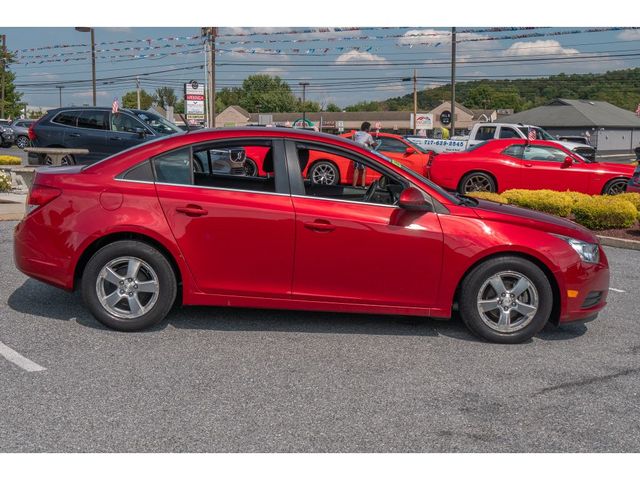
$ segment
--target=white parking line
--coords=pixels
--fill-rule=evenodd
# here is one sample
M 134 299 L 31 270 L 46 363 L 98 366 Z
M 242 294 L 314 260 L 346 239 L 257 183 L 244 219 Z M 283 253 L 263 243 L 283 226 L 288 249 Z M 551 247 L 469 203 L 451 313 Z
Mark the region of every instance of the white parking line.
M 0 356 L 1 356 L 23 369 L 29 372 L 34 372 L 46 370 L 47 369 L 26 358 L 21 355 L 1 342 L 0 343 Z
M 619 289 L 610 287 L 609 290 L 614 292 L 621 293 L 626 293 L 626 291 L 624 290 Z

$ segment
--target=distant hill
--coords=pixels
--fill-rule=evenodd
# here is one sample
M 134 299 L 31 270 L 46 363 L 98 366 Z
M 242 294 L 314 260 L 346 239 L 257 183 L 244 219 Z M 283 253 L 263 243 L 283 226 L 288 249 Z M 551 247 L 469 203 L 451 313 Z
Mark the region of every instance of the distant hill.
M 513 108 L 516 112 L 542 105 L 556 98 L 602 100 L 628 110 L 635 111 L 640 101 L 640 68 L 606 72 L 602 74 L 560 74 L 544 78 L 504 80 L 478 80 L 463 82 L 456 82 L 456 101 L 471 109 L 500 109 Z M 346 111 L 390 111 L 405 110 L 409 111 L 413 109 L 413 93 L 404 96 L 391 98 L 381 101 L 361 102 L 347 107 Z M 429 110 L 437 106 L 444 100 L 450 100 L 450 84 L 418 92 L 418 109 Z

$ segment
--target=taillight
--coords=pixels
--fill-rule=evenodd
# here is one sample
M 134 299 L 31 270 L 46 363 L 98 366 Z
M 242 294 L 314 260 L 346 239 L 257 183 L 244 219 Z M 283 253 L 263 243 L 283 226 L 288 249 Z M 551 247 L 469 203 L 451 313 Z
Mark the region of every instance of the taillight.
M 34 131 L 34 127 L 36 123 L 33 123 L 29 126 L 28 131 L 28 136 L 30 141 L 34 141 L 36 138 L 36 136 Z
M 34 184 L 31 189 L 27 203 L 27 214 L 32 212 L 38 208 L 47 204 L 62 194 L 61 190 L 57 188 Z

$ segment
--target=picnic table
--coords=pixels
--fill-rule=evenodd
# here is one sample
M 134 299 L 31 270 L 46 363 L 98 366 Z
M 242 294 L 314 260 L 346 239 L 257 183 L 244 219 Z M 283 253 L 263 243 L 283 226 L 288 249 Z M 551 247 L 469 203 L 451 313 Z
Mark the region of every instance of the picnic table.
M 55 148 L 33 147 L 28 147 L 23 150 L 29 153 L 34 153 L 46 155 L 50 157 L 52 161 L 51 165 L 56 166 L 62 166 L 62 159 L 67 155 L 85 155 L 89 153 L 89 149 L 65 148 Z

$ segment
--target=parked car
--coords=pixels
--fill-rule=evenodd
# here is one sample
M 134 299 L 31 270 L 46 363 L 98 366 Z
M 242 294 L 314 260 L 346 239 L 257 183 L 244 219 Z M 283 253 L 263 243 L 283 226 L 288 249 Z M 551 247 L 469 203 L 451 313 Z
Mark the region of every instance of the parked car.
M 11 123 L 11 127 L 14 132 L 15 138 L 15 144 L 18 148 L 23 149 L 28 146 L 29 146 L 30 142 L 28 134 L 29 127 L 35 122 L 35 120 L 29 119 L 16 119 Z
M 8 120 L 4 120 L 0 119 L 0 147 L 7 148 L 11 147 L 14 142 L 15 138 L 14 131 L 10 126 L 11 122 Z
M 29 128 L 29 137 L 33 147 L 86 148 L 90 154 L 78 156 L 68 155 L 62 159 L 62 165 L 71 165 L 77 163 L 92 163 L 131 147 L 159 137 L 182 132 L 177 126 L 158 115 L 147 111 L 131 109 L 122 109 L 113 114 L 110 107 L 65 107 L 51 110 Z M 51 159 L 43 154 L 28 153 L 28 164 L 52 164 Z
M 626 191 L 631 192 L 640 193 L 640 165 L 636 166 L 636 167 L 632 177 L 628 182 Z
M 581 143 L 562 141 L 551 135 L 543 129 L 539 127 L 531 125 L 500 123 L 477 123 L 472 128 L 466 141 L 462 140 L 440 140 L 426 139 L 423 137 L 406 137 L 411 141 L 426 148 L 431 149 L 439 153 L 445 152 L 465 151 L 480 143 L 494 139 L 527 139 L 530 131 L 535 132 L 536 140 L 545 140 L 554 142 L 562 146 L 566 149 L 578 154 L 590 161 L 595 161 L 595 150 L 592 146 Z
M 562 135 L 558 135 L 556 138 L 561 141 L 565 142 L 569 142 L 579 144 L 591 146 L 590 140 L 588 137 L 584 136 L 576 136 Z
M 568 220 L 520 208 L 451 195 L 426 178 L 376 152 L 337 136 L 286 129 L 246 128 L 207 130 L 161 138 L 128 150 L 95 164 L 39 169 L 28 198 L 27 214 L 14 230 L 14 258 L 19 269 L 27 275 L 68 290 L 80 289 L 87 307 L 98 320 L 112 328 L 128 331 L 148 328 L 165 317 L 177 299 L 184 305 L 266 308 L 426 316 L 449 319 L 455 305 L 467 326 L 476 334 L 493 342 L 514 343 L 528 340 L 548 323 L 593 320 L 606 303 L 609 284 L 608 261 L 594 234 Z M 323 151 L 367 166 L 380 175 L 368 188 L 313 183 L 302 174 L 313 151 Z M 195 170 L 194 155 L 212 150 L 237 155 L 239 148 L 261 147 L 269 149 L 262 166 L 270 175 L 263 177 Z
M 464 193 L 475 191 L 500 192 L 514 188 L 539 189 L 549 189 L 561 191 L 571 190 L 588 194 L 614 194 L 624 192 L 628 181 L 633 173 L 633 166 L 614 163 L 600 163 L 590 162 L 554 142 L 537 140 L 530 142 L 518 139 L 508 140 L 493 140 L 479 144 L 465 152 L 442 154 L 435 157 L 429 166 L 429 178 L 442 187 Z

